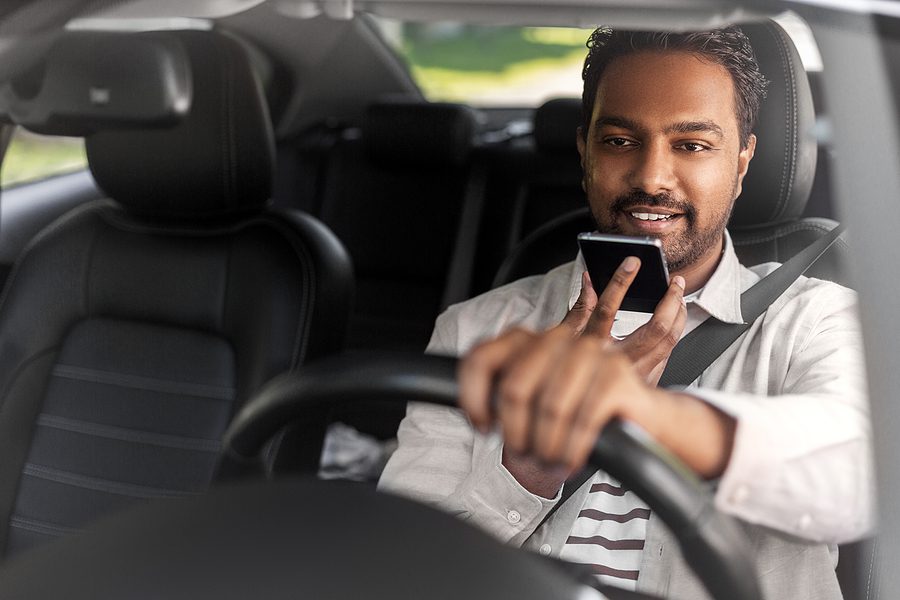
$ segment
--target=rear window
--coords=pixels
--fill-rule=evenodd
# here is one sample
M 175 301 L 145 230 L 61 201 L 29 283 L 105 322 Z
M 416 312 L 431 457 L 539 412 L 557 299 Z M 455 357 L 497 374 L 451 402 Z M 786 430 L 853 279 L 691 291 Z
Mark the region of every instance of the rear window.
M 374 21 L 385 39 L 406 63 L 414 80 L 428 100 L 466 103 L 477 106 L 535 107 L 551 97 L 580 97 L 582 89 L 581 71 L 587 51 L 586 42 L 593 30 L 559 27 L 488 26 L 449 22 L 406 22 L 375 17 Z M 785 13 L 774 19 L 784 27 L 794 42 L 808 71 L 822 71 L 821 58 L 808 25 L 794 13 Z
M 3 159 L 2 168 L 0 168 L 0 185 L 4 188 L 86 168 L 87 160 L 83 139 L 53 136 L 44 136 L 32 133 L 18 126 Z
M 586 51 L 585 43 L 592 30 L 550 27 L 485 26 L 446 22 L 430 23 L 402 22 L 378 18 L 376 22 L 385 38 L 406 62 L 413 78 L 428 100 L 462 102 L 478 106 L 537 106 L 550 97 L 581 96 L 581 70 Z

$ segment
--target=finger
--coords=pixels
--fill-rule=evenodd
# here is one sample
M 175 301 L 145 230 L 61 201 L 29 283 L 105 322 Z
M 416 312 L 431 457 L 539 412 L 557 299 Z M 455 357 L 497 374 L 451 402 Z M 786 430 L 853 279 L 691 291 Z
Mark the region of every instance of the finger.
M 620 376 L 621 365 L 613 364 L 599 369 L 586 398 L 580 409 L 568 438 L 567 444 L 561 462 L 573 470 L 580 469 L 584 466 L 602 430 L 610 420 L 617 416 L 620 410 L 622 399 L 615 394 L 617 387 L 616 378 Z M 603 361 L 614 361 L 622 356 L 615 357 L 611 352 L 603 356 Z
M 680 339 L 685 327 L 687 316 L 686 306 L 682 306 L 674 323 L 669 337 L 658 345 L 635 363 L 635 367 L 638 373 L 646 373 L 645 378 L 648 383 L 653 386 L 657 385 L 672 352 Z
M 563 464 L 574 472 L 581 470 L 585 466 L 592 451 L 604 427 L 616 416 L 614 407 L 604 404 L 594 408 L 589 417 L 582 418 L 573 430 L 569 440 L 565 454 L 559 462 Z
M 680 276 L 674 276 L 663 297 L 657 305 L 650 320 L 635 331 L 619 344 L 620 349 L 626 353 L 634 362 L 647 357 L 648 353 L 658 347 L 663 348 L 667 342 L 673 341 L 673 328 L 680 314 L 684 309 L 683 293 L 684 289 L 684 279 Z M 680 335 L 680 330 L 672 343 L 672 348 Z
M 637 357 L 634 361 L 636 365 L 644 365 L 649 370 L 662 360 L 666 360 L 680 339 L 685 327 L 687 316 L 687 311 L 683 296 L 683 292 L 676 289 L 672 294 L 671 298 L 667 298 L 667 306 L 658 323 L 654 326 L 649 323 L 642 327 L 645 339 L 635 344 L 638 349 Z M 631 358 L 633 350 L 629 343 L 631 339 L 626 339 L 622 344 L 622 348 Z M 674 305 L 674 315 L 668 323 L 670 317 L 668 313 L 673 310 Z M 677 304 L 668 300 L 677 297 Z M 673 283 L 672 288 L 677 284 Z
M 526 344 L 533 335 L 521 329 L 516 329 L 506 333 L 495 339 L 478 345 L 471 350 L 458 364 L 457 371 L 459 390 L 459 405 L 467 414 L 473 425 L 484 433 L 488 430 L 492 421 L 491 396 L 495 379 L 508 360 Z
M 640 260 L 636 257 L 627 257 L 616 270 L 603 292 L 599 296 L 595 307 L 584 329 L 585 334 L 608 337 L 611 331 L 615 316 L 629 287 L 633 281 L 640 267 Z
M 497 417 L 502 426 L 504 443 L 511 451 L 521 453 L 529 450 L 533 432 L 536 400 L 567 346 L 571 344 L 573 339 L 570 332 L 563 328 L 556 328 L 534 338 L 530 344 L 506 366 L 497 385 Z
M 597 371 L 597 361 L 601 354 L 601 348 L 605 342 L 601 338 L 585 337 L 575 342 L 567 353 L 558 362 L 558 368 L 552 373 L 538 399 L 532 446 L 535 454 L 546 462 L 553 463 L 561 460 L 574 419 L 592 384 Z
M 577 335 L 582 332 L 596 305 L 597 301 L 597 295 L 594 289 L 587 271 L 583 271 L 581 281 L 581 291 L 576 301 L 572 307 L 567 313 L 560 324 L 571 329 L 573 333 Z

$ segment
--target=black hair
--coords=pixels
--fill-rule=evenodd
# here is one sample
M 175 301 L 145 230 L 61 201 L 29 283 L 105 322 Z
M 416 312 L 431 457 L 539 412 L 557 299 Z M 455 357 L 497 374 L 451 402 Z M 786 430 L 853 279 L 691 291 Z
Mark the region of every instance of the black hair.
M 582 75 L 584 83 L 582 98 L 582 136 L 587 135 L 590 124 L 599 83 L 607 66 L 616 58 L 643 51 L 675 50 L 693 53 L 722 66 L 730 73 L 734 86 L 741 147 L 745 148 L 754 126 L 761 102 L 765 95 L 768 82 L 761 72 L 749 40 L 738 26 L 731 26 L 709 31 L 687 33 L 618 31 L 607 27 L 598 27 L 587 40 L 588 54 L 585 59 Z

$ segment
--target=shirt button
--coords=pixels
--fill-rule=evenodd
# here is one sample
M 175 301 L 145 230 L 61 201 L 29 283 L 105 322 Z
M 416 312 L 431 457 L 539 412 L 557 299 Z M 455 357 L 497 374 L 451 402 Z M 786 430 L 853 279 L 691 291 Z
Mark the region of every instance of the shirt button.
M 514 510 L 510 510 L 507 514 L 507 518 L 508 522 L 512 524 L 516 524 L 520 522 L 521 516 L 519 512 Z
M 539 553 L 544 556 L 546 556 L 550 554 L 552 549 L 550 545 L 548 544 L 542 544 L 539 549 Z
M 803 514 L 798 523 L 799 529 L 804 530 L 808 528 L 812 523 L 812 517 L 808 514 Z
M 731 501 L 735 504 L 740 504 L 744 502 L 749 498 L 750 492 L 749 488 L 745 485 L 739 485 L 734 491 L 731 497 Z

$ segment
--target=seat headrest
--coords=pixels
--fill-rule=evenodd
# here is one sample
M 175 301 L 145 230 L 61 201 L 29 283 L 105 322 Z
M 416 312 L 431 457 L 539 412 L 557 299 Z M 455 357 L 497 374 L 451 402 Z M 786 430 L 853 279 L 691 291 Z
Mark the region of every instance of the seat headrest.
M 186 114 L 173 126 L 105 129 L 86 136 L 86 147 L 90 168 L 99 186 L 106 194 L 132 212 L 162 218 L 223 217 L 260 209 L 268 203 L 271 193 L 274 164 L 274 139 L 265 99 L 246 52 L 237 40 L 217 32 L 191 30 L 129 34 L 137 45 L 143 37 L 173 39 L 184 49 L 191 79 L 191 102 Z M 99 59 L 108 50 L 99 42 L 95 48 Z
M 581 98 L 556 98 L 547 101 L 536 109 L 534 117 L 533 132 L 535 143 L 539 151 L 554 154 L 571 154 L 577 152 L 576 139 L 576 129 L 582 125 L 582 109 Z
M 762 73 L 770 81 L 766 97 L 762 104 L 755 129 L 757 140 L 755 155 L 743 183 L 743 191 L 736 203 L 730 223 L 731 228 L 750 227 L 781 222 L 799 218 L 804 211 L 812 185 L 816 167 L 817 143 L 814 132 L 815 114 L 809 82 L 798 53 L 787 33 L 776 22 L 767 22 L 740 25 L 753 47 Z
M 385 167 L 420 166 L 459 166 L 465 163 L 471 151 L 476 124 L 474 111 L 467 106 L 449 103 L 428 103 L 416 100 L 377 101 L 367 108 L 363 130 L 363 137 L 367 153 L 372 161 Z

